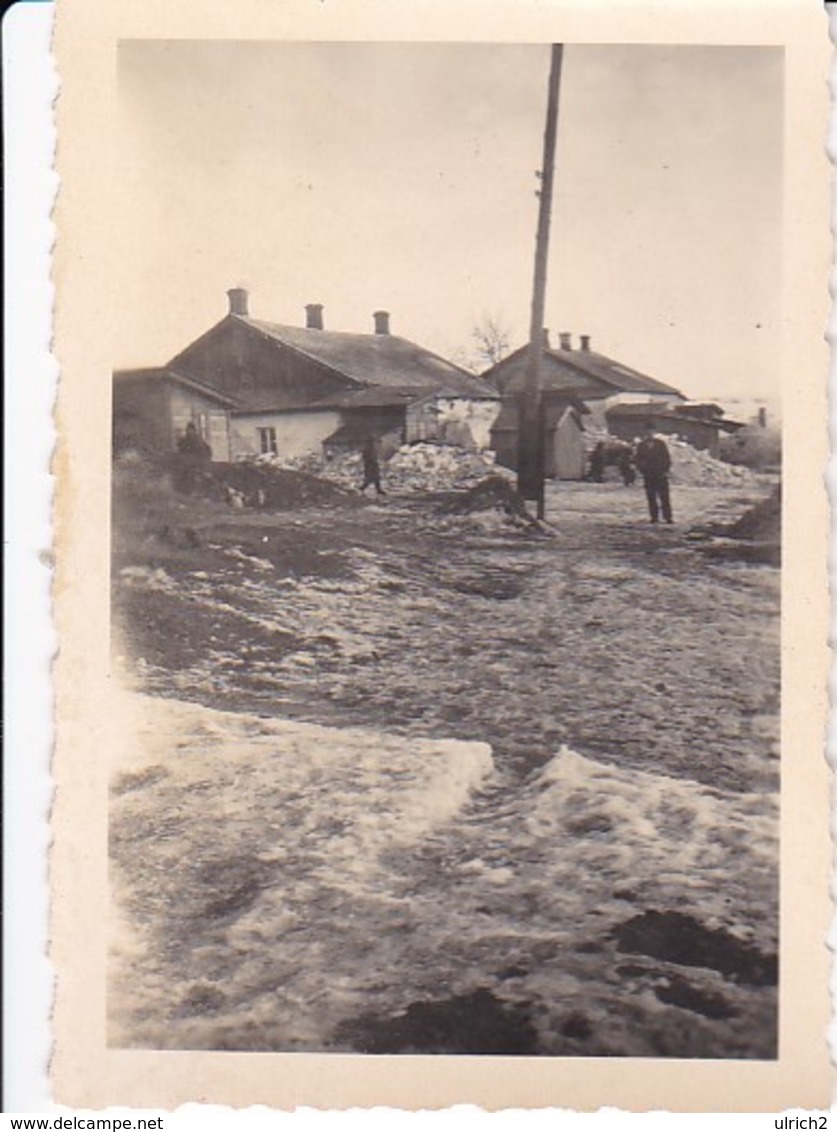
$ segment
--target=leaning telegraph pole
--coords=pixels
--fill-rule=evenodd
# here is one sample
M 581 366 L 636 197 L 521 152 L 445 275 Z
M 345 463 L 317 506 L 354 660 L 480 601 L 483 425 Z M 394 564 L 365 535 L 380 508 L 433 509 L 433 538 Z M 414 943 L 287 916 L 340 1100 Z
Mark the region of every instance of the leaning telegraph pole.
M 524 499 L 537 502 L 537 517 L 543 520 L 545 512 L 544 485 L 544 437 L 541 375 L 544 340 L 543 330 L 549 241 L 561 72 L 563 57 L 563 44 L 552 44 L 542 167 L 540 172 L 539 209 L 536 241 L 533 294 L 525 389 L 520 406 L 518 437 L 518 490 Z

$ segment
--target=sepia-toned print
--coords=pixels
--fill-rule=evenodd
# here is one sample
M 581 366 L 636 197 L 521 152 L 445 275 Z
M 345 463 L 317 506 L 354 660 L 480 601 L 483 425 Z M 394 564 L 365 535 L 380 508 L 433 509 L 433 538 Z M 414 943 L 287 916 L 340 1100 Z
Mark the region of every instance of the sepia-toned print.
M 106 1043 L 115 1050 L 775 1061 L 778 1049 L 782 513 L 783 131 L 785 56 L 778 46 L 257 41 L 124 39 L 117 46 L 120 268 L 112 384 L 112 661 L 120 724 L 109 767 L 110 914 Z

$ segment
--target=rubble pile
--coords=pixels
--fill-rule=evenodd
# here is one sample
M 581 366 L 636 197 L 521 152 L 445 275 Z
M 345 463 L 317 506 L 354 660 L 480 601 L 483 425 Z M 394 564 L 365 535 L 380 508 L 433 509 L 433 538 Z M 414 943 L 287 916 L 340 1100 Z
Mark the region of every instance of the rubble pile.
M 761 542 L 779 543 L 781 530 L 781 490 L 778 484 L 769 497 L 756 504 L 737 520 L 726 528 L 723 533 L 734 539 L 745 539 Z
M 700 450 L 675 435 L 659 434 L 668 446 L 672 457 L 671 481 L 675 484 L 698 486 L 752 486 L 756 481 L 753 471 L 742 465 L 734 465 L 714 457 L 704 450 Z M 620 442 L 605 430 L 595 426 L 585 426 L 585 446 L 588 456 L 597 443 L 611 444 Z
M 672 461 L 671 479 L 674 484 L 698 486 L 750 486 L 756 482 L 754 474 L 747 467 L 729 464 L 712 456 L 706 451 L 697 449 L 676 437 L 664 437 L 670 449 Z
M 697 539 L 707 539 L 699 548 L 708 556 L 719 559 L 764 564 L 779 568 L 781 564 L 781 487 L 777 484 L 772 493 L 749 509 L 735 521 L 730 523 L 714 523 L 694 530 Z
M 479 453 L 452 446 L 443 446 L 426 443 L 402 446 L 382 468 L 385 486 L 397 491 L 450 491 L 469 487 L 477 483 L 490 474 L 501 482 L 505 481 L 496 466 L 493 452 Z
M 252 458 L 251 463 L 300 473 L 313 476 L 346 486 L 355 486 L 360 475 L 361 461 L 359 453 L 351 452 L 343 456 L 335 457 L 327 460 L 320 454 L 307 454 L 299 456 L 263 455 Z
M 445 502 L 438 509 L 438 513 L 450 526 L 450 521 L 460 522 L 464 519 L 470 524 L 485 530 L 496 530 L 503 531 L 511 529 L 533 533 L 546 531 L 546 526 L 528 513 L 523 499 L 507 478 L 494 474 L 484 478 L 453 499 Z
M 395 493 L 451 491 L 469 487 L 489 474 L 506 474 L 504 469 L 496 468 L 493 451 L 479 453 L 455 446 L 421 442 L 410 445 L 403 445 L 388 459 L 381 459 L 381 474 L 382 484 L 386 491 Z M 358 489 L 363 481 L 362 458 L 358 452 L 353 451 L 338 455 L 333 455 L 328 460 L 318 454 L 286 459 L 276 456 L 258 458 L 260 463 L 316 477 L 350 489 Z
M 254 460 L 213 465 L 211 475 L 211 492 L 234 508 L 283 509 L 308 506 L 336 506 L 354 503 L 356 499 L 345 487 L 308 472 L 280 466 L 275 462 Z

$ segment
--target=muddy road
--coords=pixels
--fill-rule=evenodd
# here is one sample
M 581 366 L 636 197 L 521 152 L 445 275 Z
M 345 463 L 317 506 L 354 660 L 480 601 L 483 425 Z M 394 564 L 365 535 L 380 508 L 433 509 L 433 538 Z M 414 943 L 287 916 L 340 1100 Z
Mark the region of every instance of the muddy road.
M 217 706 L 338 724 L 361 724 L 410 734 L 485 740 L 499 758 L 529 768 L 540 764 L 564 742 L 584 753 L 737 790 L 777 786 L 779 572 L 766 567 L 709 558 L 688 537 L 689 520 L 737 516 L 754 496 L 692 487 L 678 492 L 682 520 L 674 529 L 645 523 L 640 492 L 609 485 L 561 485 L 550 498 L 551 535 L 543 538 L 481 530 L 478 520 L 440 518 L 426 501 L 394 500 L 383 506 L 227 518 L 199 525 L 200 548 L 172 551 L 152 538 L 143 562 L 117 560 L 115 614 L 147 690 Z

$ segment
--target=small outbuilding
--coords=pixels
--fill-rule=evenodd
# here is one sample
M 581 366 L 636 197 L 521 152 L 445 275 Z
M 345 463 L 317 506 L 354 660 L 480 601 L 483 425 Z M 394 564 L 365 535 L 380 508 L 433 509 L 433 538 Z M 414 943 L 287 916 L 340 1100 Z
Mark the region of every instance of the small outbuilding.
M 586 462 L 582 418 L 588 411 L 577 396 L 549 391 L 543 398 L 544 472 L 547 478 L 566 480 L 580 480 L 585 476 Z M 505 397 L 499 414 L 491 428 L 491 446 L 496 454 L 497 464 L 517 471 L 519 448 L 520 422 L 522 397 Z

